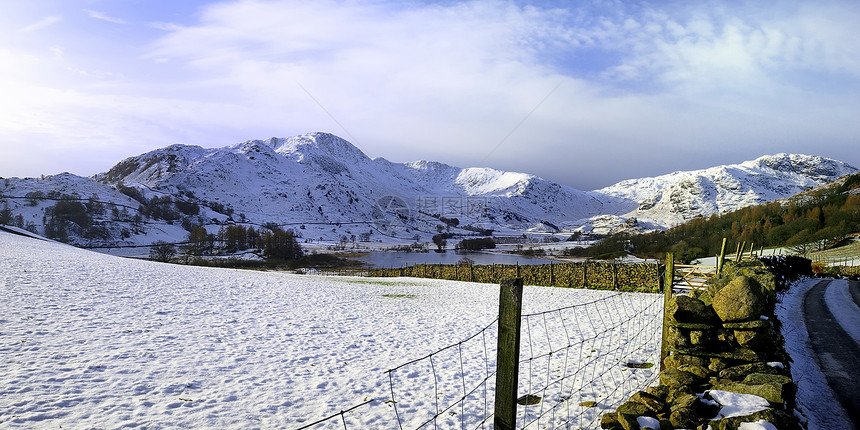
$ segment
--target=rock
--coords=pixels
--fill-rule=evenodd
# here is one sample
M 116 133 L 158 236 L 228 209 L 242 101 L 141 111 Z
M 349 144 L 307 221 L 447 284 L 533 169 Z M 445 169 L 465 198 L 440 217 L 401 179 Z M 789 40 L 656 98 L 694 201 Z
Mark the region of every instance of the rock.
M 593 401 L 584 401 L 579 403 L 579 406 L 590 408 L 595 407 L 597 404 L 597 402 Z
M 734 336 L 739 344 L 744 347 L 751 348 L 760 348 L 769 345 L 770 339 L 769 333 L 767 331 L 759 330 L 734 330 Z
M 649 410 L 646 406 L 635 402 L 628 401 L 623 404 L 616 409 L 617 414 L 626 414 L 630 415 L 637 416 L 645 415 Z
M 623 413 L 618 413 L 618 420 L 624 430 L 640 430 L 640 427 L 636 418 L 640 415 L 635 415 Z
M 719 385 L 730 384 L 739 381 L 735 381 L 728 379 L 723 379 L 716 377 L 710 377 L 709 380 L 708 384 L 711 386 L 715 386 Z
M 694 291 L 693 296 L 703 302 L 707 306 L 711 306 L 713 297 L 713 294 L 708 287 L 703 289 L 698 289 Z
M 800 429 L 800 427 L 792 417 L 784 411 L 773 409 L 767 409 L 765 410 L 756 412 L 750 415 L 738 417 L 726 418 L 710 421 L 709 424 L 713 430 L 729 429 L 733 430 L 738 428 L 742 423 L 763 420 L 772 424 L 779 429 L 791 430 Z
M 773 396 L 773 399 L 763 396 L 773 403 L 781 403 L 785 400 L 793 397 L 796 391 L 796 387 L 790 377 L 780 375 L 757 373 L 753 373 L 745 377 L 742 383 L 753 386 L 765 386 L 772 387 L 774 393 L 779 393 Z M 775 400 L 783 400 L 781 401 L 773 401 Z M 770 392 L 770 389 L 765 392 Z
M 734 337 L 733 331 L 721 329 L 722 330 L 718 330 L 717 335 L 718 341 L 725 345 L 734 345 L 736 341 Z
M 613 412 L 608 413 L 604 413 L 601 417 L 601 421 L 600 425 L 602 429 L 610 430 L 622 428 L 620 423 L 618 419 L 618 414 Z
M 684 366 L 678 367 L 678 369 L 687 372 L 691 373 L 703 379 L 708 379 L 710 372 L 708 368 L 701 366 L 691 365 L 687 365 L 689 366 Z
M 686 395 L 695 395 L 695 391 L 692 387 L 686 386 L 682 386 L 670 391 L 667 397 L 666 403 L 671 406 L 679 401 L 677 400 Z
M 708 367 L 713 373 L 718 374 L 723 370 L 728 367 L 726 360 L 719 358 L 710 358 L 710 362 Z
M 747 375 L 743 381 L 744 383 L 751 384 L 783 384 L 781 385 L 791 384 L 792 382 L 791 378 L 781 375 L 774 374 L 756 373 L 752 373 Z
M 748 321 L 732 323 L 724 323 L 723 327 L 727 329 L 738 330 L 751 330 L 755 329 L 768 328 L 773 324 L 768 320 L 763 320 L 759 319 L 759 320 Z
M 781 405 L 786 400 L 783 396 L 784 387 L 782 385 L 774 384 L 750 384 L 734 382 L 727 384 L 719 384 L 713 387 L 714 389 L 742 394 L 749 394 L 761 397 L 773 404 Z
M 719 378 L 729 379 L 739 381 L 744 379 L 748 375 L 753 373 L 772 374 L 780 374 L 781 369 L 769 366 L 763 362 L 756 362 L 727 368 L 719 372 Z
M 689 348 L 691 345 L 689 338 L 685 332 L 685 331 L 676 327 L 669 327 L 668 331 L 669 339 L 668 343 L 675 348 Z
M 679 295 L 673 297 L 669 302 L 667 309 L 667 313 L 671 319 L 679 322 L 694 323 L 711 323 L 716 321 L 716 315 L 711 307 L 707 306 L 700 300 L 684 295 Z
M 630 397 L 629 401 L 641 404 L 645 406 L 653 412 L 660 412 L 665 406 L 665 402 L 654 396 L 644 391 L 639 391 Z
M 665 401 L 669 393 L 668 387 L 664 385 L 657 385 L 659 386 L 654 386 L 646 388 L 646 392 L 651 395 L 661 400 Z
M 725 322 L 733 322 L 754 320 L 758 320 L 762 314 L 767 303 L 767 300 L 762 288 L 756 280 L 743 276 L 739 276 L 731 281 L 713 297 L 713 309 L 721 320 Z
M 673 410 L 684 408 L 694 408 L 699 399 L 697 395 L 691 394 L 684 394 L 675 399 L 671 407 L 672 411 Z
M 704 358 L 700 357 L 682 354 L 672 354 L 674 355 L 667 356 L 664 362 L 665 367 L 670 368 L 675 368 L 687 365 L 707 366 L 708 360 Z
M 691 429 L 696 427 L 698 423 L 698 416 L 693 408 L 680 408 L 673 411 L 670 415 L 669 421 L 674 428 Z
M 693 355 L 710 358 L 719 358 L 750 363 L 755 362 L 765 361 L 766 354 L 757 352 L 748 348 L 740 347 L 725 351 L 710 351 L 703 348 L 699 349 L 681 350 L 675 351 L 681 354 Z M 707 360 L 705 366 L 709 363 Z
M 660 383 L 671 388 L 675 387 L 692 385 L 696 385 L 704 381 L 704 378 L 689 372 L 683 371 L 677 368 L 668 368 L 659 374 Z
M 715 332 L 710 330 L 690 330 L 690 344 L 697 346 L 706 346 L 714 343 L 716 339 Z

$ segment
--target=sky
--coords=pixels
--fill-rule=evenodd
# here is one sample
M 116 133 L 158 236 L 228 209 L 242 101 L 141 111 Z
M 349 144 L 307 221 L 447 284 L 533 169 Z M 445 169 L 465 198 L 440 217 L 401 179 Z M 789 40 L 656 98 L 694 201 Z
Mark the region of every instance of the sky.
M 0 177 L 28 177 L 65 172 L 88 176 L 105 171 L 123 159 L 175 143 L 221 147 L 249 140 L 325 131 L 345 138 L 370 156 L 400 163 L 425 159 L 463 167 L 486 167 L 530 173 L 583 190 L 599 189 L 622 180 L 735 163 L 783 152 L 826 156 L 860 167 L 860 38 L 856 36 L 860 1 L 576 1 L 569 2 L 501 0 L 448 1 L 140 0 L 0 0 Z

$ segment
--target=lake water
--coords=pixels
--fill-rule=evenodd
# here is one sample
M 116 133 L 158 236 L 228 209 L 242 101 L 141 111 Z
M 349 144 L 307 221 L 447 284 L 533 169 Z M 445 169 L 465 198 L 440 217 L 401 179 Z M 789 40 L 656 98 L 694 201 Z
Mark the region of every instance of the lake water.
M 457 252 L 450 250 L 444 253 L 439 253 L 432 251 L 424 253 L 408 252 L 372 252 L 367 256 L 357 259 L 364 262 L 369 266 L 377 268 L 393 268 L 423 264 L 457 264 L 462 258 L 467 257 L 479 265 L 502 264 L 515 264 L 526 265 L 558 263 L 549 259 L 508 254 L 481 252 Z

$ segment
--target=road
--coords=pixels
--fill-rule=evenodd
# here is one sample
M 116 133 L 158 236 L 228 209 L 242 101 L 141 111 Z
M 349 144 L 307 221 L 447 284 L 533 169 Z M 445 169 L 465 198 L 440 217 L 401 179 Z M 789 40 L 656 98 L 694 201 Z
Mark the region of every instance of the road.
M 827 280 L 822 280 L 809 289 L 803 299 L 803 319 L 808 331 L 809 346 L 816 362 L 832 391 L 856 430 L 860 424 L 860 282 L 838 282 Z

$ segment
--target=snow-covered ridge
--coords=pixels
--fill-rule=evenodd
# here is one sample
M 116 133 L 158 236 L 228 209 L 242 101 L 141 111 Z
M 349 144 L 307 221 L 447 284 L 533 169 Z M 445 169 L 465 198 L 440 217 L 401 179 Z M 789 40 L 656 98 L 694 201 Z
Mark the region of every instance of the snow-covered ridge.
M 818 156 L 783 153 L 765 156 L 738 164 L 718 166 L 697 171 L 679 171 L 656 177 L 625 180 L 596 192 L 638 202 L 638 207 L 623 215 L 653 222 L 664 227 L 670 227 L 697 217 L 730 212 L 748 206 L 772 201 L 799 193 L 857 171 L 854 167 L 842 162 Z
M 306 224 L 315 226 L 304 232 L 308 238 L 336 240 L 343 235 L 378 233 L 372 222 L 379 215 L 377 202 L 384 196 L 398 196 L 409 208 L 409 216 L 393 230 L 374 239 L 392 236 L 406 240 L 428 240 L 440 226 L 439 217 L 458 218 L 460 225 L 493 230 L 501 234 L 518 235 L 528 231 L 585 230 L 613 231 L 617 228 L 667 228 L 696 217 L 731 211 L 742 207 L 784 198 L 858 170 L 846 163 L 821 157 L 795 154 L 768 155 L 751 161 L 695 171 L 680 171 L 657 177 L 626 180 L 600 190 L 582 191 L 526 173 L 508 172 L 482 167 L 461 168 L 426 160 L 409 163 L 394 163 L 382 158 L 371 159 L 349 142 L 329 133 L 311 133 L 292 137 L 251 140 L 220 148 L 205 148 L 189 145 L 173 145 L 123 160 L 108 171 L 89 178 L 59 175 L 41 180 L 12 178 L 0 182 L 0 195 L 19 196 L 38 190 L 46 193 L 57 191 L 135 208 L 139 203 L 118 191 L 119 185 L 137 188 L 146 199 L 168 197 L 201 205 L 200 213 L 159 227 L 126 225 L 123 217 L 105 217 L 95 220 L 112 233 L 99 241 L 145 244 L 156 238 L 180 241 L 185 233 L 178 222 L 208 225 L 217 230 L 217 224 L 227 221 L 260 224 L 272 222 L 291 228 Z M 14 213 L 27 213 L 28 221 L 38 225 L 49 202 L 27 206 L 23 200 L 7 200 Z M 115 233 L 124 229 L 133 233 L 119 239 Z M 90 243 L 95 239 L 83 238 L 78 243 Z

